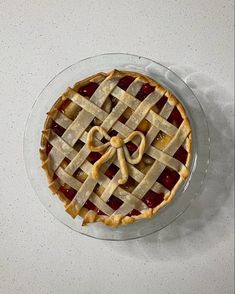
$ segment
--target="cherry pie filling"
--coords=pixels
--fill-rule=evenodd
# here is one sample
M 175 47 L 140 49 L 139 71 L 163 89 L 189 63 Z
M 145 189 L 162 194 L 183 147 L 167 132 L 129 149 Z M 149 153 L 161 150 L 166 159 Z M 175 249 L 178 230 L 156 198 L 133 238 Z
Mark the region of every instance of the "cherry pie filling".
M 170 191 L 174 188 L 180 177 L 178 173 L 170 168 L 166 167 L 157 180 L 161 184 Z M 145 204 L 150 208 L 155 208 L 164 201 L 164 193 L 157 193 L 151 190 L 149 190 L 142 199 Z M 77 91 L 80 95 L 90 98 L 99 86 L 99 84 L 94 82 L 89 82 L 88 84 L 80 87 Z M 176 105 L 167 120 L 178 128 L 183 121 L 183 119 Z M 142 102 L 155 88 L 146 82 L 135 96 Z M 77 192 L 76 190 L 64 183 L 58 190 L 70 201 L 72 201 Z M 186 163 L 188 155 L 187 151 L 181 146 L 174 155 L 175 158 L 184 164 Z M 126 90 L 134 80 L 134 77 L 130 76 L 125 76 L 118 81 L 118 86 L 124 90 Z M 106 203 L 114 210 L 117 210 L 123 203 L 123 201 L 113 195 L 112 195 Z M 120 186 L 122 188 L 130 192 L 132 192 L 138 183 L 129 176 L 128 180 L 125 184 Z M 65 131 L 66 130 L 54 121 L 53 120 L 50 127 L 58 136 L 62 136 Z M 111 180 L 120 169 L 113 164 L 111 164 L 106 171 L 105 174 Z M 89 200 L 87 200 L 84 206 L 86 209 L 95 211 L 99 215 L 106 215 Z M 101 158 L 102 154 L 98 152 L 89 152 L 88 161 L 93 164 L 99 159 Z M 166 103 L 168 98 L 164 95 L 156 104 L 156 111 L 159 113 Z M 133 142 L 128 142 L 126 145 L 131 155 L 137 150 L 137 146 Z M 68 105 L 72 102 L 67 98 L 57 109 L 63 113 Z M 140 125 L 136 128 L 145 133 L 149 130 L 148 122 L 144 124 Z M 137 216 L 142 213 L 134 208 L 127 216 Z M 120 116 L 119 120 L 124 123 L 131 114 L 129 109 L 127 112 L 127 117 Z M 48 155 L 52 148 L 52 145 L 48 142 L 46 142 L 46 154 Z M 117 131 L 111 129 L 108 134 L 112 137 L 117 135 Z M 114 99 L 111 95 L 111 101 Z M 104 143 L 106 142 L 104 138 L 103 142 Z

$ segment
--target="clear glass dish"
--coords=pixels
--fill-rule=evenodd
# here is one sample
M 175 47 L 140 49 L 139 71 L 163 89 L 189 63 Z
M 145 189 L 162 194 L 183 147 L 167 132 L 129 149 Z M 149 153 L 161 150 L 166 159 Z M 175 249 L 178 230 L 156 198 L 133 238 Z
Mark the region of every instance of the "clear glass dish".
M 173 71 L 162 65 L 152 60 L 138 56 L 126 54 L 113 53 L 95 56 L 80 61 L 67 68 L 55 76 L 42 91 L 33 106 L 27 121 L 24 138 L 24 159 L 28 177 L 32 186 L 42 203 L 51 214 L 64 224 L 76 231 L 84 235 L 100 239 L 111 240 L 125 240 L 139 238 L 150 234 L 160 230 L 165 227 L 173 221 L 187 209 L 192 201 L 201 191 L 209 163 L 209 135 L 207 121 L 204 113 L 202 107 L 190 88 Z M 171 92 L 175 94 L 184 106 L 191 122 L 193 143 L 193 153 L 190 171 L 190 175 L 187 181 L 181 186 L 172 202 L 157 213 L 153 218 L 139 221 L 133 224 L 112 229 L 100 223 L 91 224 L 87 226 L 81 226 L 81 221 L 80 216 L 74 219 L 64 211 L 63 205 L 57 197 L 53 196 L 48 187 L 46 175 L 41 167 L 41 162 L 39 158 L 39 151 L 41 132 L 48 111 L 56 100 L 67 87 L 84 78 L 100 71 L 109 71 L 113 69 L 127 70 L 140 72 L 151 77 L 156 80 Z

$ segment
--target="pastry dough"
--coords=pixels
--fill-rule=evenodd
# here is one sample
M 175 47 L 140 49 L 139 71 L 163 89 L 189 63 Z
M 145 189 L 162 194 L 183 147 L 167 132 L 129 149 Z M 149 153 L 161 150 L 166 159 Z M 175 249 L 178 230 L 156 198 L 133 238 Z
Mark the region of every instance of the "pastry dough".
M 40 153 L 43 168 L 47 175 L 50 189 L 63 201 L 66 211 L 73 217 L 81 216 L 84 224 L 100 221 L 109 226 L 116 227 L 121 224 L 130 224 L 139 219 L 152 217 L 158 210 L 172 200 L 181 183 L 188 178 L 191 155 L 191 127 L 185 111 L 182 105 L 176 97 L 152 79 L 139 73 L 113 70 L 109 73 L 99 73 L 75 84 L 73 88 L 68 88 L 65 92 L 56 102 L 48 113 L 42 133 Z M 157 200 L 153 197 L 160 197 L 162 201 Z M 79 177 L 75 174 L 79 169 Z

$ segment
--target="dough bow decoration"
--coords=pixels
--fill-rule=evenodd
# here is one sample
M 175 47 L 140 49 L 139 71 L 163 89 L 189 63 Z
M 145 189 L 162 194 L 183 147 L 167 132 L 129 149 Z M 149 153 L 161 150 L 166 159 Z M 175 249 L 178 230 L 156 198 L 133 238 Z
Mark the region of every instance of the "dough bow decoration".
M 110 137 L 106 131 L 101 127 L 95 126 L 90 129 L 88 134 L 87 141 L 87 145 L 88 149 L 94 152 L 102 152 L 103 154 L 100 159 L 95 162 L 92 169 L 92 177 L 97 180 L 99 176 L 99 170 L 103 164 L 109 160 L 117 153 L 117 158 L 119 162 L 119 165 L 122 176 L 118 181 L 119 184 L 125 184 L 128 178 L 128 169 L 127 162 L 134 165 L 139 163 L 141 161 L 145 148 L 146 141 L 145 137 L 142 132 L 137 131 L 133 131 L 129 136 L 124 139 L 118 136 Z M 140 142 L 135 153 L 138 153 L 136 157 L 132 157 L 129 152 L 125 144 L 131 141 L 134 137 L 140 137 Z M 101 145 L 94 145 L 95 137 L 96 132 L 100 133 L 108 142 Z

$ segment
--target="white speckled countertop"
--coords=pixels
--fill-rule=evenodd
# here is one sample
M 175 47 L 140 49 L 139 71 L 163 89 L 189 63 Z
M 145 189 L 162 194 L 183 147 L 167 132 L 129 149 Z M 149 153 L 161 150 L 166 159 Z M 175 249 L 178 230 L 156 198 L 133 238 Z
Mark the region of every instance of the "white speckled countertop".
M 154 293 L 163 294 L 170 293 L 179 294 L 198 293 L 229 294 L 233 293 L 233 216 L 233 84 L 234 80 L 233 63 L 233 1 L 226 0 L 130 1 L 8 1 L 0 0 L 0 89 L 1 93 L 0 112 L 0 122 L 1 146 L 0 151 L 1 173 L 0 198 L 0 294 L 91 293 Z M 64 68 L 80 59 L 103 52 L 126 52 L 145 56 L 172 66 L 194 90 L 208 115 L 212 143 L 211 164 L 205 189 L 185 214 L 167 228 L 158 233 L 136 241 L 120 242 L 108 242 L 91 239 L 73 232 L 53 218 L 41 205 L 30 185 L 25 172 L 22 153 L 23 134 L 26 120 L 34 101 L 42 89 L 53 76 Z

